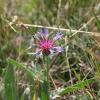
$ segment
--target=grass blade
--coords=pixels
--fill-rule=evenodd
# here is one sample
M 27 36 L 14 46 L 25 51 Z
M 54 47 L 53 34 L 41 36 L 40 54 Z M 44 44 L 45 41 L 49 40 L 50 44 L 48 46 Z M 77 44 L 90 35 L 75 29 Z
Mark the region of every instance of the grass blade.
M 9 62 L 18 68 L 26 72 L 26 74 L 32 78 L 34 78 L 35 74 L 29 69 L 24 65 L 19 63 L 16 61 L 12 59 L 9 59 Z
M 85 88 L 85 86 L 87 86 L 95 80 L 94 78 L 90 78 L 92 79 L 85 80 L 73 85 L 66 88 L 62 89 L 63 90 L 58 93 L 58 94 L 62 95 L 63 94 L 69 93 L 75 91 Z
M 4 84 L 5 88 L 5 100 L 17 100 L 16 97 L 16 87 L 15 83 L 14 70 L 13 66 L 9 61 L 7 71 L 5 76 L 5 80 Z

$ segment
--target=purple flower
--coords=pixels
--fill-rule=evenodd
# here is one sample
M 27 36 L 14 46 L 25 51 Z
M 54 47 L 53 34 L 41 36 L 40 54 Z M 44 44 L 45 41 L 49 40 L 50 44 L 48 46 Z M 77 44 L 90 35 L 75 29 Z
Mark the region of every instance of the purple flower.
M 47 38 L 49 34 L 48 29 L 43 29 L 43 33 Z
M 33 39 L 31 39 L 30 44 L 31 44 L 30 48 L 32 45 L 32 48 L 35 44 L 36 48 L 34 48 L 35 50 L 36 51 L 32 53 L 28 53 L 31 54 L 35 55 L 36 58 L 42 57 L 44 53 L 45 54 L 50 56 L 51 54 L 52 56 L 59 53 L 63 52 L 64 50 L 62 47 L 58 46 L 56 46 L 56 41 L 59 39 L 61 39 L 62 35 L 59 31 L 52 39 L 52 37 L 50 38 L 49 34 L 48 29 L 42 29 L 40 30 L 36 33 L 34 37 L 35 37 L 34 42 Z
M 58 32 L 53 39 L 54 40 L 56 40 L 61 39 L 62 35 L 62 33 Z

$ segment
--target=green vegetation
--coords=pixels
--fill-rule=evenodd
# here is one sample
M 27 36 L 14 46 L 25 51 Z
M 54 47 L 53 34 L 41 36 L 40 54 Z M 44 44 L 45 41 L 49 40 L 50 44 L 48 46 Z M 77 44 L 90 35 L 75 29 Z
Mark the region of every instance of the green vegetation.
M 0 1 L 0 100 L 58 100 L 100 100 L 100 0 L 4 0 Z M 30 38 L 33 37 L 35 42 L 37 43 L 34 37 L 36 33 L 40 28 L 44 29 L 45 28 L 49 30 L 50 37 L 54 37 L 57 32 L 61 32 L 63 35 L 59 41 L 56 41 L 56 45 L 64 48 L 64 52 L 58 54 L 51 58 L 43 53 L 43 58 L 36 59 L 33 55 L 28 54 L 33 51 L 34 48 L 30 50 L 28 49 L 30 42 Z

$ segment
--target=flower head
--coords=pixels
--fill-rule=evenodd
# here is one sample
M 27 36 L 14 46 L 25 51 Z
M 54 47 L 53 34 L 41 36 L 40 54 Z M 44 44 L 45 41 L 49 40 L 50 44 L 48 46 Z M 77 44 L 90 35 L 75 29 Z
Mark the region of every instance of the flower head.
M 38 31 L 37 32 L 34 36 L 34 39 L 32 38 L 31 37 L 29 49 L 31 48 L 35 48 L 36 51 L 32 53 L 28 53 L 31 54 L 32 54 L 36 56 L 36 58 L 38 58 L 42 56 L 44 54 L 51 56 L 52 54 L 52 56 L 61 52 L 63 52 L 63 48 L 59 46 L 56 46 L 56 41 L 59 39 L 61 39 L 62 35 L 59 31 L 53 38 L 50 38 L 49 34 L 48 29 L 42 29 Z M 35 47 L 36 45 L 36 49 Z M 37 40 L 34 40 L 35 39 Z

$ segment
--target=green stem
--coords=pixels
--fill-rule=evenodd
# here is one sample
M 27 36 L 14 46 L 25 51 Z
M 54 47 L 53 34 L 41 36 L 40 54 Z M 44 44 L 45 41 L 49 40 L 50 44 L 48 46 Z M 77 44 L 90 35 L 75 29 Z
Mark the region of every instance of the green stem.
M 41 93 L 41 100 L 49 100 L 49 67 L 48 69 L 49 65 L 49 60 L 47 55 L 46 54 L 43 58 L 45 68 L 44 66 L 45 69 L 44 74 L 44 81 L 45 82 L 41 83 L 41 91 L 40 89 Z
M 46 56 L 46 77 L 47 89 L 47 96 L 48 100 L 49 100 L 49 74 L 48 61 L 48 56 Z

